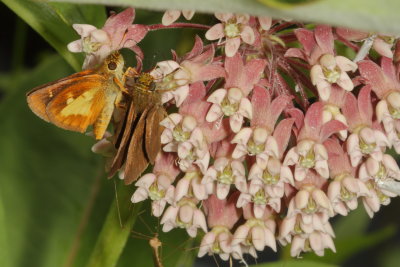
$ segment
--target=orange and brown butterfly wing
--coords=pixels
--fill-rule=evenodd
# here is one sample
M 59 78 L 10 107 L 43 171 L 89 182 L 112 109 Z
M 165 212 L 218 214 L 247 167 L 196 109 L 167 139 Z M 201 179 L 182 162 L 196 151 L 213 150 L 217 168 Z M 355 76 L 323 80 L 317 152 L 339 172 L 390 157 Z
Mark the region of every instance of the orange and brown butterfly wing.
M 46 108 L 50 101 L 52 100 L 62 91 L 74 84 L 89 77 L 100 76 L 95 74 L 93 70 L 86 70 L 81 72 L 76 73 L 69 76 L 41 86 L 36 87 L 27 93 L 27 101 L 29 106 L 34 113 L 45 121 L 50 121 L 46 112 Z
M 88 126 L 93 124 L 96 120 L 105 106 L 107 102 L 104 88 L 107 86 L 105 79 L 100 75 L 93 75 L 93 77 L 83 77 L 74 83 L 71 84 L 63 90 L 49 102 L 46 108 L 46 113 L 50 122 L 61 128 L 79 132 L 85 132 Z
M 147 157 L 151 164 L 154 164 L 155 159 L 157 155 L 161 148 L 161 140 L 160 136 L 164 128 L 159 123 L 166 117 L 166 113 L 163 107 L 159 105 L 155 105 L 149 112 L 146 119 L 145 140 L 145 149 Z
M 129 146 L 126 159 L 124 173 L 124 178 L 125 184 L 130 184 L 138 179 L 141 173 L 147 168 L 149 161 L 145 153 L 144 140 L 143 136 L 145 131 L 145 121 L 147 116 L 148 110 L 144 110 L 139 119 L 134 130 Z

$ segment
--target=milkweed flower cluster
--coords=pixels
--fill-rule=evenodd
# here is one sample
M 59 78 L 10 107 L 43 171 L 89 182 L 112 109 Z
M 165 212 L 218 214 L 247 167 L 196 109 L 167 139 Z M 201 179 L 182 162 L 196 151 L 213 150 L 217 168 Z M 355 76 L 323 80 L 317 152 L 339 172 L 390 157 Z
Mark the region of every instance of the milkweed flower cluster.
M 149 198 L 152 202 L 152 214 L 161 218 L 164 232 L 183 227 L 191 237 L 204 233 L 198 255 L 217 254 L 226 261 L 230 257 L 241 260 L 246 252 L 257 258 L 257 252 L 269 248 L 276 252 L 278 244 L 291 246 L 291 256 L 296 257 L 310 250 L 322 257 L 326 248 L 335 251 L 334 232 L 329 220 L 338 214 L 344 216 L 356 208 L 361 201 L 370 218 L 400 192 L 390 185 L 400 178 L 400 169 L 388 150 L 392 147 L 400 154 L 400 88 L 398 56 L 400 52 L 400 45 L 394 45 L 394 39 L 379 34 L 372 47 L 380 54 L 374 61 L 367 52 L 359 62 L 353 62 L 351 58 L 359 51 L 363 40 L 368 37 L 365 33 L 318 24 L 311 29 L 301 28 L 298 23 L 236 14 L 215 14 L 220 23 L 210 27 L 204 36 L 212 43 L 204 45 L 201 37 L 196 37 L 193 49 L 181 58 L 174 52 L 171 60 L 159 62 L 152 72 L 156 82 L 156 89 L 165 91 L 162 101 L 175 110 L 160 123 L 165 127 L 161 136 L 162 150 L 158 155 L 152 172 L 144 175 L 136 183 L 137 188 L 131 199 L 135 203 Z M 165 24 L 171 24 L 181 12 L 171 11 L 164 16 Z M 346 46 L 355 53 L 350 57 L 338 53 L 337 46 Z M 85 31 L 83 41 L 90 35 Z M 184 12 L 189 19 L 193 14 Z

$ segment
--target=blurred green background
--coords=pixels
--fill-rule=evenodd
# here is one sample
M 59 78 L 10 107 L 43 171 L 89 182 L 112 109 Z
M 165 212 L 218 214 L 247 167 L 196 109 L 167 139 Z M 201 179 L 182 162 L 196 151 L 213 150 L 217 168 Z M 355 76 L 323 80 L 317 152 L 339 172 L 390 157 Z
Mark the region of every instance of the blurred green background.
M 119 181 L 107 180 L 104 170 L 104 159 L 90 151 L 93 139 L 78 133 L 65 131 L 41 120 L 30 111 L 26 103 L 25 93 L 34 87 L 66 76 L 78 70 L 83 59 L 83 55 L 73 55 L 66 51 L 66 44 L 79 37 L 71 28 L 71 23 L 87 23 L 102 27 L 108 11 L 121 9 L 96 6 L 82 6 L 9 0 L 0 4 L 2 27 L 0 47 L 0 250 L 0 266 L 87 266 L 111 266 L 114 262 L 119 266 L 152 266 L 151 251 L 147 240 L 140 239 L 126 227 L 121 228 L 115 206 L 116 188 L 120 194 L 118 196 L 123 226 L 128 221 L 133 223 L 132 212 L 140 213 L 133 230 L 151 236 L 156 232 L 161 234 L 160 238 L 163 242 L 163 259 L 166 266 L 218 266 L 211 256 L 192 262 L 197 251 L 186 247 L 195 246 L 184 231 L 174 230 L 166 235 L 161 233 L 158 220 L 149 216 L 150 209 L 148 203 L 140 207 L 127 204 L 133 188 L 122 188 Z M 391 205 L 382 208 L 371 221 L 361 206 L 347 217 L 336 218 L 332 220 L 336 236 L 337 254 L 326 251 L 325 258 L 306 254 L 302 260 L 290 260 L 288 248 L 280 248 L 278 255 L 267 249 L 258 259 L 258 266 L 400 266 L 399 211 L 400 203 L 398 199 L 393 199 Z M 176 49 L 180 55 L 192 48 L 194 34 L 205 34 L 189 30 L 170 30 L 151 33 L 139 44 L 146 54 L 145 70 L 154 66 L 157 61 L 170 58 L 170 49 Z M 160 23 L 162 13 L 137 10 L 137 15 L 134 23 L 147 24 Z M 113 225 L 113 231 L 100 234 L 106 220 Z M 113 249 L 124 245 L 124 237 L 129 239 L 121 257 Z M 195 22 L 210 22 L 210 16 L 196 16 Z M 264 265 L 264 261 L 277 263 Z M 219 261 L 220 266 L 230 266 Z M 107 257 L 114 252 L 115 258 Z M 256 263 L 249 258 L 249 263 Z M 127 58 L 133 55 L 126 53 Z

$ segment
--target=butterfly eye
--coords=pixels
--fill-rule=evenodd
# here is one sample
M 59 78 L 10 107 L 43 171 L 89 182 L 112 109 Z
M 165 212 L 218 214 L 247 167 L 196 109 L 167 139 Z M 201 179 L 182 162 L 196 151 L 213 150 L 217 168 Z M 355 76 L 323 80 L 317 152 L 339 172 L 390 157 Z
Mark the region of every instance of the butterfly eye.
M 117 68 L 117 64 L 114 62 L 110 62 L 108 65 L 108 69 L 111 70 L 115 70 Z
M 154 82 L 151 82 L 150 86 L 149 84 L 149 90 L 151 91 L 155 91 L 156 89 L 156 84 Z

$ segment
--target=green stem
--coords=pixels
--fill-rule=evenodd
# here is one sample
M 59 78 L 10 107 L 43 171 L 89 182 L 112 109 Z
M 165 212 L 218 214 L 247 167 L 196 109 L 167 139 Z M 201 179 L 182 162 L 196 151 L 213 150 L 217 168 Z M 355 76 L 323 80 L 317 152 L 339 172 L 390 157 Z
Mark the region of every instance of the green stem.
M 116 199 L 111 206 L 100 234 L 87 264 L 88 267 L 107 267 L 116 266 L 119 259 L 131 232 L 131 229 L 137 217 L 141 204 L 136 204 L 133 206 L 130 200 L 132 193 L 132 188 L 125 185 L 121 182 L 116 191 Z
M 0 228 L 1 226 L 0 233 L 0 266 L 9 266 L 10 260 L 9 255 L 9 242 L 7 242 L 8 234 L 6 230 L 7 228 L 5 215 L 3 203 L 3 200 L 0 194 Z

